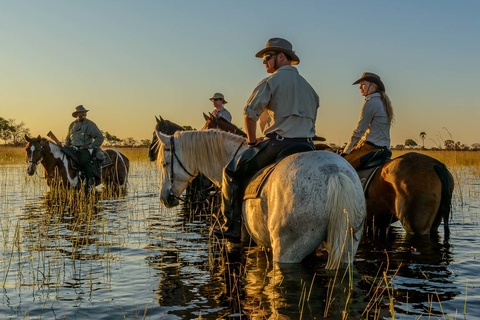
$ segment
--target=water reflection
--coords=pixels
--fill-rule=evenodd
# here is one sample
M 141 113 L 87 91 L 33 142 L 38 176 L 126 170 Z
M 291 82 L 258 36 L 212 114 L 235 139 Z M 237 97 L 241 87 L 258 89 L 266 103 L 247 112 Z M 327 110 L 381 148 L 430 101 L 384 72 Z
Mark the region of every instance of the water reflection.
M 453 299 L 461 293 L 454 283 L 455 274 L 449 265 L 453 260 L 453 254 L 449 244 L 441 242 L 439 238 L 431 238 L 427 236 L 409 235 L 404 233 L 401 227 L 397 226 L 386 241 L 373 241 L 364 239 L 357 254 L 357 270 L 365 277 L 360 284 L 363 289 L 371 292 L 374 287 L 376 291 L 370 296 L 374 298 L 383 295 L 384 309 L 388 309 L 390 297 L 395 304 L 395 312 L 412 315 L 421 315 L 426 313 L 425 306 L 428 306 L 428 314 L 434 316 L 440 316 L 444 314 L 442 307 L 438 302 L 439 298 L 443 302 Z
M 127 209 L 125 198 L 109 199 L 94 198 L 84 201 L 57 201 L 49 193 L 44 196 L 27 202 L 21 216 L 23 236 L 22 240 L 23 252 L 19 254 L 18 260 L 23 260 L 16 271 L 23 275 L 19 280 L 22 287 L 31 287 L 43 299 L 55 301 L 75 301 L 76 307 L 85 299 L 91 300 L 94 293 L 111 288 L 111 261 L 115 259 L 116 248 L 120 247 L 123 242 L 121 234 L 126 234 L 126 224 L 121 222 Z M 49 294 L 53 290 L 54 294 Z

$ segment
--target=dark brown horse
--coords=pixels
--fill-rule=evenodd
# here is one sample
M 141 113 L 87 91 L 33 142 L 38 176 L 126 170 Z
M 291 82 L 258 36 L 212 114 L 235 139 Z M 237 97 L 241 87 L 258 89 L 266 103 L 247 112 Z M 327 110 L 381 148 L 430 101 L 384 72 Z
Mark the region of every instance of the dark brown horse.
M 27 142 L 26 149 L 26 157 L 29 164 L 27 172 L 31 177 L 36 171 L 37 166 L 40 162 L 45 170 L 45 177 L 47 184 L 51 187 L 55 185 L 59 185 L 65 188 L 79 188 L 82 183 L 82 178 L 79 174 L 79 170 L 75 169 L 74 161 L 69 157 L 65 153 L 60 146 L 42 137 L 32 138 L 24 135 Z M 125 188 L 129 170 L 129 162 L 128 158 L 116 150 L 110 149 L 105 149 L 105 151 L 111 159 L 111 164 L 101 168 L 101 179 L 96 178 L 96 185 L 103 183 L 106 187 L 120 188 Z
M 203 203 L 210 197 L 209 193 L 215 188 L 211 181 L 206 178 L 203 174 L 198 174 L 195 179 L 193 179 L 187 188 L 186 192 L 187 200 L 194 204 Z M 156 130 L 165 134 L 172 135 L 178 131 L 184 131 L 183 127 L 171 121 L 163 119 L 160 115 L 159 117 L 155 116 L 156 122 L 155 130 L 153 133 L 152 141 L 149 148 L 148 155 L 149 158 L 152 162 L 157 160 L 159 144 L 159 140 L 155 132 Z
M 373 235 L 380 235 L 388 230 L 390 224 L 399 220 L 407 233 L 435 236 L 442 219 L 444 223 L 444 237 L 447 241 L 449 237 L 449 221 L 454 183 L 453 177 L 445 165 L 441 162 L 424 154 L 410 152 L 390 160 L 375 172 L 366 191 L 367 211 L 367 232 L 372 232 Z
M 183 131 L 184 129 L 183 127 L 168 120 L 164 120 L 161 116 L 157 117 L 155 115 L 156 123 L 155 130 L 156 130 L 169 135 L 173 135 L 177 131 Z M 158 138 L 155 132 L 153 133 L 152 141 L 149 147 L 148 156 L 151 162 L 156 161 L 158 153 Z
M 431 157 L 417 153 L 411 152 L 391 160 L 376 171 L 370 181 L 370 185 L 365 194 L 367 202 L 367 232 L 373 235 L 381 235 L 386 233 L 390 224 L 399 220 L 404 228 L 409 233 L 423 235 L 435 235 L 442 220 L 444 221 L 444 230 L 445 240 L 449 237 L 449 221 L 451 200 L 454 186 L 453 177 L 443 163 Z M 235 132 L 239 128 L 222 118 L 203 114 L 206 120 L 205 129 L 218 129 L 229 132 Z M 320 150 L 332 150 L 328 145 L 315 143 L 315 149 Z M 323 142 L 325 139 L 318 137 Z

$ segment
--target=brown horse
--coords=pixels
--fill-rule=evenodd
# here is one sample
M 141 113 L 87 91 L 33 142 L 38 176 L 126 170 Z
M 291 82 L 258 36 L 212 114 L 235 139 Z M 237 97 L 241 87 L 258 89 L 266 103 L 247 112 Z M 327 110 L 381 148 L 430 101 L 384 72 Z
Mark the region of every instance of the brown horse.
M 224 131 L 229 132 L 245 137 L 248 135 L 244 132 L 235 125 L 224 118 L 220 116 L 221 117 L 216 117 L 211 113 L 207 116 L 204 112 L 203 115 L 206 121 L 205 126 L 201 129 L 218 129 Z M 332 148 L 324 144 L 319 143 L 315 142 L 314 144 L 316 150 L 327 150 Z M 326 139 L 322 137 L 316 136 L 311 139 L 314 141 L 325 141 Z
M 433 158 L 423 154 L 410 152 L 386 162 L 375 172 L 366 191 L 367 211 L 367 232 L 372 232 L 373 236 L 380 235 L 387 231 L 390 224 L 399 220 L 407 233 L 435 236 L 442 219 L 444 223 L 444 237 L 447 241 L 449 237 L 449 220 L 454 182 L 452 175 L 443 163 Z
M 45 170 L 45 177 L 47 184 L 51 187 L 57 184 L 65 188 L 79 188 L 82 183 L 82 179 L 71 158 L 67 156 L 60 146 L 40 136 L 33 138 L 24 135 L 27 142 L 26 149 L 26 154 L 28 165 L 27 173 L 31 176 L 36 172 L 37 165 L 41 163 Z M 106 166 L 101 169 L 101 179 L 96 178 L 96 185 L 103 183 L 106 187 L 121 188 L 125 188 L 129 170 L 129 162 L 128 158 L 116 150 L 110 149 L 105 149 L 105 151 L 111 159 L 111 164 Z
M 224 131 L 230 132 L 241 136 L 246 138 L 247 136 L 245 132 L 244 132 L 235 125 L 224 118 L 220 116 L 221 117 L 216 117 L 211 113 L 210 112 L 208 116 L 204 113 L 203 112 L 204 119 L 205 117 L 206 122 L 203 128 L 201 129 L 218 129 Z

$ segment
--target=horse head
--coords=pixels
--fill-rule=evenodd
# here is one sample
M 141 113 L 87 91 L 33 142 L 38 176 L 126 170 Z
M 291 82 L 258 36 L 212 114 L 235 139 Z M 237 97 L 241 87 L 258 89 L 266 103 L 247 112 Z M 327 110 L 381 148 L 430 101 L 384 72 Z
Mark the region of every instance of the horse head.
M 226 119 L 220 116 L 218 117 L 214 116 L 211 112 L 208 117 L 204 112 L 204 117 L 206 120 L 206 122 L 203 128 L 204 129 L 217 129 L 239 135 L 246 138 L 246 134 L 240 129 L 237 126 L 230 122 Z
M 156 123 L 155 130 L 153 133 L 152 141 L 149 147 L 148 156 L 151 162 L 157 160 L 158 151 L 159 145 L 158 139 L 156 131 L 169 135 L 173 134 L 177 131 L 182 131 L 184 128 L 168 120 L 164 120 L 160 115 L 159 118 L 155 115 Z
M 209 116 L 204 113 L 203 112 L 204 119 L 205 117 L 206 122 L 202 130 L 215 129 L 219 129 L 218 118 L 213 115 L 213 114 L 209 112 Z
M 43 148 L 41 144 L 42 139 L 40 135 L 36 138 L 30 137 L 25 134 L 25 139 L 27 143 L 25 150 L 26 150 L 26 161 L 28 164 L 27 172 L 31 177 L 35 173 L 38 165 L 43 159 Z
M 196 169 L 195 171 L 185 165 L 186 161 L 184 158 L 183 153 L 179 144 L 175 142 L 175 136 L 165 134 L 157 130 L 155 132 L 157 137 L 158 145 L 157 151 L 158 153 L 157 162 L 160 168 L 160 201 L 168 208 L 173 207 L 178 205 L 183 191 L 187 188 L 188 183 L 195 177 Z

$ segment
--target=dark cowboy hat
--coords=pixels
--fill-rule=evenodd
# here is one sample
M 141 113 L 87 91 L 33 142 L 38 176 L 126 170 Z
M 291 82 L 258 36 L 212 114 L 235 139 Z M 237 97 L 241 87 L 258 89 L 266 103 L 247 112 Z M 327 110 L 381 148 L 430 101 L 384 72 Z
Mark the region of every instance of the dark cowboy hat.
M 374 83 L 378 86 L 379 90 L 385 92 L 385 87 L 379 76 L 373 73 L 369 72 L 364 72 L 361 77 L 361 78 L 355 81 L 352 85 L 354 85 L 359 83 L 362 81 L 368 81 Z
M 84 105 L 80 105 L 76 107 L 74 112 L 72 113 L 72 117 L 77 117 L 77 114 L 81 112 L 86 112 L 90 111 L 86 109 L 82 106 Z
M 284 39 L 280 38 L 270 38 L 266 43 L 265 48 L 259 51 L 255 56 L 255 57 L 260 58 L 262 58 L 265 53 L 268 52 L 274 51 L 278 52 L 282 52 L 288 56 L 289 56 L 293 65 L 296 65 L 300 63 L 300 59 L 299 58 L 295 53 L 292 48 L 292 44 L 288 41 Z
M 224 104 L 228 103 L 225 99 L 223 94 L 221 93 L 216 93 L 208 100 L 212 100 L 211 101 L 215 99 L 222 99 L 224 103 Z

